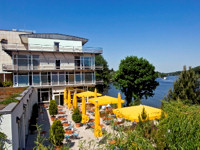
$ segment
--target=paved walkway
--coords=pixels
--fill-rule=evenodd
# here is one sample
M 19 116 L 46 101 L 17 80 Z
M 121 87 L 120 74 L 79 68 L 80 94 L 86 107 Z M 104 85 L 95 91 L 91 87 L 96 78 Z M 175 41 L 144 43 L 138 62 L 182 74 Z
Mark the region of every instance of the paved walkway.
M 65 113 L 66 114 L 59 114 L 55 116 L 57 117 L 65 115 L 67 121 L 71 123 L 71 126 L 73 126 L 75 131 L 79 133 L 78 139 L 71 139 L 71 138 L 68 140 L 64 139 L 63 142 L 64 145 L 67 145 L 71 148 L 69 149 L 76 150 L 81 149 L 94 150 L 99 142 L 100 141 L 102 141 L 103 136 L 99 138 L 96 138 L 94 135 L 94 129 L 90 128 L 91 129 L 86 129 L 86 126 L 84 125 L 78 128 L 77 128 L 75 124 L 72 120 L 72 111 L 67 109 L 64 105 L 62 108 Z M 49 118 L 50 118 L 50 116 L 47 109 L 43 107 L 41 108 L 39 112 L 38 125 L 40 125 L 42 129 L 41 128 L 41 132 L 44 134 L 40 134 L 45 136 L 47 140 L 45 141 L 44 145 L 47 146 L 51 145 L 49 141 L 48 141 L 50 125 L 53 123 Z M 26 150 L 32 150 L 35 146 L 34 141 L 36 141 L 37 133 L 32 134 L 28 135 L 27 144 Z M 106 126 L 104 123 L 105 128 L 107 132 L 111 133 L 114 131 L 109 127 L 111 126 Z M 90 114 L 90 119 L 92 119 L 95 117 Z M 102 120 L 101 118 L 101 122 L 102 124 Z
M 41 107 L 39 111 L 38 122 L 39 127 L 40 125 L 41 131 L 41 135 L 42 135 L 46 138 L 46 142 L 45 140 L 44 145 L 49 146 L 47 145 L 51 145 L 48 140 L 49 135 L 50 123 L 47 110 L 43 107 Z M 37 136 L 37 132 L 36 130 L 34 134 L 29 134 L 27 139 L 27 143 L 26 150 L 31 150 L 35 147 L 35 143 L 34 143 L 36 140 Z

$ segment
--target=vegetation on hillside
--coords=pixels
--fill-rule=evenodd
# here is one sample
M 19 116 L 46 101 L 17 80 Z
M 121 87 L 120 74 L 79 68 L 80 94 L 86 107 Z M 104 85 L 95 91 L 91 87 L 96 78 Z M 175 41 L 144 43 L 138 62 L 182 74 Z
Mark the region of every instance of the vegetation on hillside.
M 114 85 L 123 92 L 126 98 L 127 104 L 128 105 L 132 102 L 132 98 L 134 98 L 134 103 L 135 105 L 140 104 L 143 97 L 146 98 L 154 95 L 153 91 L 154 91 L 159 83 L 155 80 L 158 76 L 158 75 L 155 71 L 155 67 L 151 64 L 145 59 L 136 57 L 137 56 L 129 56 L 122 60 L 121 61 L 121 62 L 118 69 L 115 74 L 114 81 L 115 81 Z
M 173 90 L 170 89 L 168 94 L 166 98 L 164 99 L 167 101 L 180 100 L 184 102 L 184 103 L 191 104 L 199 104 L 200 102 L 200 84 L 199 77 L 190 66 L 188 71 L 186 68 L 186 66 L 184 66 L 184 69 L 179 76 L 179 78 L 174 83 Z
M 162 78 L 168 76 L 179 76 L 180 75 L 182 71 L 176 71 L 174 72 L 164 73 L 158 72 L 158 76 Z M 200 66 L 198 66 L 191 69 L 196 73 L 194 74 L 200 75 Z

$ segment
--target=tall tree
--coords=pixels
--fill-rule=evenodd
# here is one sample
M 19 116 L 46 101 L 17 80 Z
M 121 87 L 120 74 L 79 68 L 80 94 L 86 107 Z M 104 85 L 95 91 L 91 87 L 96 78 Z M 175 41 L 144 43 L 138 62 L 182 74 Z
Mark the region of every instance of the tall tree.
M 102 93 L 108 88 L 109 84 L 109 78 L 110 80 L 109 74 L 109 70 L 107 61 L 106 61 L 102 55 L 97 55 L 95 58 L 95 66 L 103 66 L 103 69 L 101 70 L 97 70 L 96 73 L 96 81 L 100 81 L 103 80 L 103 84 L 100 84 L 96 85 L 96 87 L 99 93 L 100 92 Z
M 184 103 L 191 104 L 199 104 L 200 102 L 200 91 L 199 86 L 200 88 L 200 82 L 198 77 L 195 73 L 191 67 L 190 66 L 188 71 L 186 68 L 186 66 L 184 66 L 184 68 L 179 77 L 177 81 L 175 82 L 174 83 L 173 90 L 170 89 L 168 94 L 165 100 L 169 101 L 172 100 L 176 100 L 178 99 L 184 102 Z
M 154 95 L 153 91 L 154 91 L 156 87 L 156 86 L 160 84 L 154 80 L 158 77 L 158 73 L 155 72 L 155 67 L 151 64 L 145 59 L 141 58 L 137 58 L 136 56 L 127 56 L 125 59 L 121 60 L 118 71 L 116 71 L 114 79 L 115 81 L 115 86 L 123 92 L 126 97 L 127 102 L 127 106 L 132 102 L 132 98 L 134 98 L 134 104 L 136 105 L 141 103 L 141 99 L 144 97 L 146 98 Z

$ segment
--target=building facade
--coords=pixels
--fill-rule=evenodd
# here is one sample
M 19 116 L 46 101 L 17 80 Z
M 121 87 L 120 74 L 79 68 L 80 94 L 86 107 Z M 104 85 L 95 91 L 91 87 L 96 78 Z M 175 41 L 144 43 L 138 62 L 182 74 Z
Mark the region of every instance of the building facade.
M 1 80 L 12 80 L 14 88 L 15 87 L 32 86 L 37 90 L 38 100 L 39 103 L 45 102 L 49 102 L 51 99 L 55 99 L 59 105 L 63 105 L 63 94 L 64 88 L 79 88 L 86 89 L 89 87 L 95 86 L 97 82 L 95 78 L 95 70 L 102 69 L 102 66 L 95 66 L 95 56 L 103 53 L 101 48 L 86 47 L 84 46 L 88 41 L 88 39 L 72 36 L 61 34 L 47 33 L 43 33 L 23 32 L 14 30 L 10 31 L 0 30 L 0 40 L 1 44 L 0 49 L 0 74 Z

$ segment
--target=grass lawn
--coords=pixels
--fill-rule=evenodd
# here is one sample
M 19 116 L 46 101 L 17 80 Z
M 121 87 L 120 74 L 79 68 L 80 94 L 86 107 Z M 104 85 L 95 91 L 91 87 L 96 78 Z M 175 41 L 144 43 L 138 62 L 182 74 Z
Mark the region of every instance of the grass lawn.
M 2 87 L 4 88 L 0 88 L 0 110 L 4 108 L 4 107 L 10 103 L 14 102 L 18 102 L 18 100 L 14 98 L 21 96 L 19 95 L 28 87 L 21 87 L 17 88 L 9 87 Z

